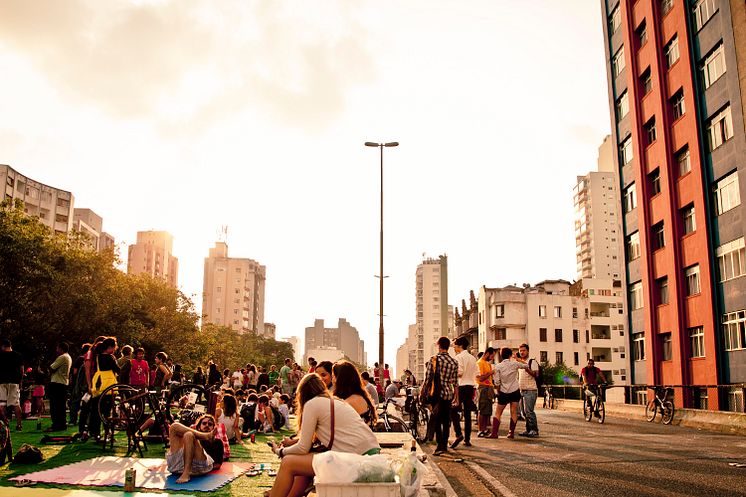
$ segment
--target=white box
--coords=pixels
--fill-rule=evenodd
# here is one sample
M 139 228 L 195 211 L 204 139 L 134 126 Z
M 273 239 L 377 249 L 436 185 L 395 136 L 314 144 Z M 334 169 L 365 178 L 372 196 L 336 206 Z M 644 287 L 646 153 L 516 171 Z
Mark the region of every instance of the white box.
M 320 483 L 315 485 L 317 497 L 401 497 L 401 488 L 399 483 L 392 482 L 390 483 L 350 483 L 344 484 Z

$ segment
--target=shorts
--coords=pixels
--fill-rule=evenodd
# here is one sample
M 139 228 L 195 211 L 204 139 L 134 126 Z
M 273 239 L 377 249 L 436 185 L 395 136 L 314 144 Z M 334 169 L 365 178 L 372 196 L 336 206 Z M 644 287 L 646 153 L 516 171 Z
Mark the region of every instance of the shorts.
M 20 401 L 20 389 L 18 384 L 0 384 L 0 403 L 5 403 L 9 407 L 13 407 L 20 406 L 19 399 Z
M 288 383 L 284 383 L 283 385 L 282 383 L 282 389 L 283 393 L 290 395 L 291 395 L 293 391 L 293 387 Z
M 183 447 L 174 452 L 169 451 L 166 455 L 167 468 L 170 473 L 177 474 L 183 473 L 184 469 L 184 460 Z M 200 460 L 193 457 L 191 475 L 202 475 L 210 472 L 213 468 L 214 462 L 210 455 L 205 453 L 206 460 Z
M 498 405 L 507 405 L 511 403 L 515 403 L 520 402 L 521 398 L 520 390 L 516 390 L 516 391 L 508 393 L 503 393 L 505 392 L 500 391 L 498 395 Z
M 478 401 L 478 411 L 479 415 L 488 417 L 492 415 L 492 408 L 494 396 L 494 391 L 493 387 L 480 386 L 478 392 L 479 392 Z

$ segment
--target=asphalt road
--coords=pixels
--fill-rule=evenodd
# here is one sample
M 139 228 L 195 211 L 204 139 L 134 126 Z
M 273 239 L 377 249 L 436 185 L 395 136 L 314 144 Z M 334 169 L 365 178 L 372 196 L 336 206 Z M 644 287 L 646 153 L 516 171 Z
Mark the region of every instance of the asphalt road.
M 622 496 L 746 496 L 746 469 L 729 466 L 731 462 L 746 463 L 746 437 L 702 431 L 676 426 L 664 426 L 657 420 L 653 423 L 608 417 L 603 425 L 596 422 L 586 422 L 578 412 L 537 410 L 541 437 L 528 440 L 518 436 L 513 440 L 504 438 L 508 418 L 505 412 L 500 438 L 496 440 L 473 438 L 471 447 L 462 446 L 443 457 L 430 457 L 439 465 L 458 497 L 469 496 L 488 497 L 492 494 L 503 497 Z M 523 423 L 519 422 L 518 431 L 523 431 Z M 431 453 L 434 447 L 430 445 L 425 450 Z M 464 458 L 462 463 L 453 458 Z

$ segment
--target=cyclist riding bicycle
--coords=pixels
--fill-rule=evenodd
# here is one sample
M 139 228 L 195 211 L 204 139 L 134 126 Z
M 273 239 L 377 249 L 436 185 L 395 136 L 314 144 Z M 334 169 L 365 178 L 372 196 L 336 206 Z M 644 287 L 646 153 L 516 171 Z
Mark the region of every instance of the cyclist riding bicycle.
M 603 373 L 599 368 L 595 367 L 595 363 L 593 359 L 588 359 L 587 366 L 581 369 L 581 376 L 585 392 L 588 399 L 592 402 L 593 397 L 598 389 L 598 384 L 606 383 L 606 379 Z

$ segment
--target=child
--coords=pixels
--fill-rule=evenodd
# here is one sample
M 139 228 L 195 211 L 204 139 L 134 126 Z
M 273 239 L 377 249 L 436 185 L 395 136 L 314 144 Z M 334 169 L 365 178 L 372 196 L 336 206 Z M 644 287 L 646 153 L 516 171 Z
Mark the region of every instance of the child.
M 44 413 L 45 409 L 44 401 L 45 391 L 44 382 L 45 384 L 45 375 L 40 366 L 34 373 L 34 383 L 32 387 L 32 403 L 31 416 L 41 417 Z
M 278 408 L 279 412 L 283 416 L 284 422 L 283 429 L 291 430 L 289 418 L 289 409 L 288 404 L 290 400 L 289 396 L 286 394 L 282 394 L 280 397 L 280 404 Z

